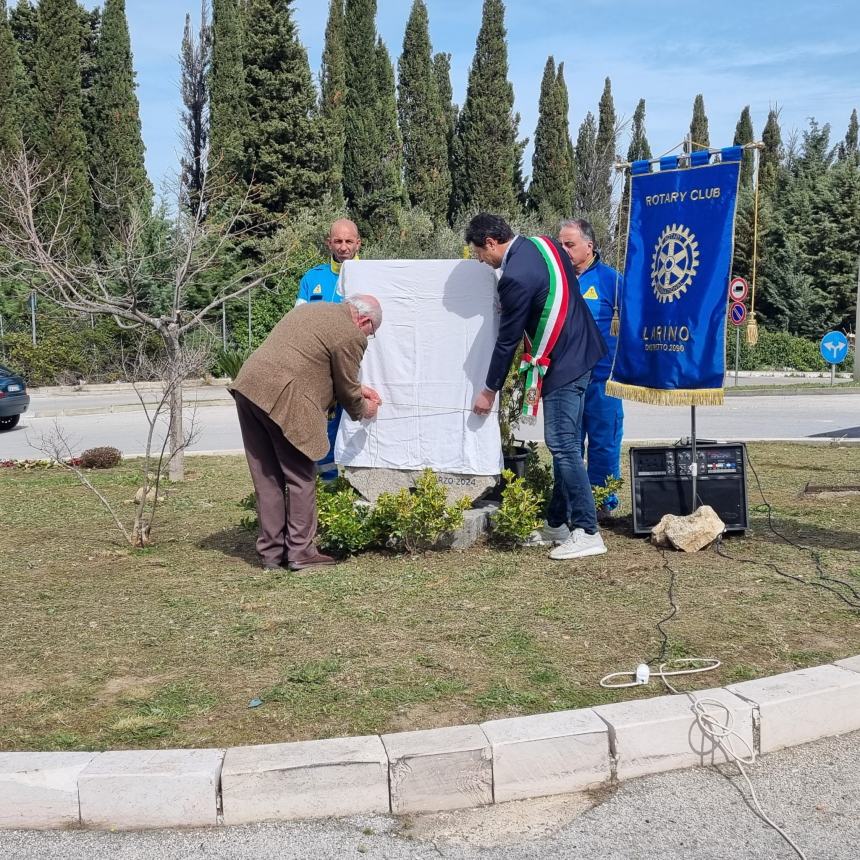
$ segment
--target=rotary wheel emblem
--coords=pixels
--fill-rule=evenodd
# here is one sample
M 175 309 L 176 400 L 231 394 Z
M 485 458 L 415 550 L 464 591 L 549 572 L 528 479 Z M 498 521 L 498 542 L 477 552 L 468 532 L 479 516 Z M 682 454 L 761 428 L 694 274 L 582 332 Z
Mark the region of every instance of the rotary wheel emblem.
M 652 257 L 651 281 L 655 296 L 659 302 L 670 302 L 680 297 L 692 282 L 699 264 L 698 244 L 693 233 L 682 225 L 673 224 L 664 229 L 657 242 Z

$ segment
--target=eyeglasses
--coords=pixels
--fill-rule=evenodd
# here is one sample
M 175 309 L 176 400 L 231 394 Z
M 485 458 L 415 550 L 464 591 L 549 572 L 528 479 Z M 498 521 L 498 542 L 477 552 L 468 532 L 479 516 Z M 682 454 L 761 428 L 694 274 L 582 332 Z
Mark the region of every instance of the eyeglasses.
M 370 324 L 371 331 L 369 335 L 367 335 L 367 339 L 375 339 L 375 329 L 373 321 L 370 317 L 366 317 L 367 322 Z

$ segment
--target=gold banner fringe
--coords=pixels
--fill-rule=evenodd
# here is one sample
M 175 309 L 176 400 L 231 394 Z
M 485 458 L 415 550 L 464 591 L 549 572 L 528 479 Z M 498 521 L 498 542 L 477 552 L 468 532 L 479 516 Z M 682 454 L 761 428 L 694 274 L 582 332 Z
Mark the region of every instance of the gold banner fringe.
M 622 383 L 609 379 L 606 384 L 606 393 L 611 396 L 635 401 L 653 405 L 670 406 L 718 406 L 724 404 L 724 389 L 678 389 L 670 390 L 656 389 Z

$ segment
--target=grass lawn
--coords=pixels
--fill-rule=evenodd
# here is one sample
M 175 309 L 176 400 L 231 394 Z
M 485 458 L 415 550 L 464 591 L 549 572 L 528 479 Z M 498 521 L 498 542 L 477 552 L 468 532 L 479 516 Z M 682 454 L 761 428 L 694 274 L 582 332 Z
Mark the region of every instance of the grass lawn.
M 628 502 L 607 538 L 609 554 L 576 562 L 552 563 L 541 550 L 502 552 L 482 546 L 468 551 L 405 557 L 369 554 L 316 574 L 265 573 L 256 565 L 252 536 L 240 528 L 237 501 L 251 489 L 244 459 L 222 457 L 189 459 L 187 482 L 172 489 L 154 529 L 157 546 L 139 552 L 127 549 L 95 499 L 65 471 L 0 470 L 0 594 L 4 619 L 0 629 L 0 749 L 79 749 L 236 745 L 434 727 L 510 715 L 580 707 L 663 692 L 658 686 L 611 692 L 599 688 L 599 678 L 657 656 L 661 641 L 654 624 L 669 613 L 667 564 L 677 573 L 675 592 L 679 613 L 667 626 L 670 656 L 716 657 L 724 662 L 720 672 L 687 680 L 686 689 L 715 686 L 860 654 L 860 613 L 824 590 L 790 581 L 766 566 L 723 559 L 712 550 L 691 556 L 660 552 L 631 534 Z M 860 594 L 860 496 L 803 497 L 805 484 L 860 484 L 860 448 L 763 444 L 749 448 L 781 532 L 818 552 L 825 574 L 846 581 Z M 817 575 L 811 554 L 786 545 L 768 529 L 764 513 L 754 512 L 751 533 L 725 541 L 724 551 L 738 558 L 766 562 L 813 582 Z M 91 475 L 125 513 L 134 491 L 133 463 Z M 751 480 L 750 503 L 761 501 Z

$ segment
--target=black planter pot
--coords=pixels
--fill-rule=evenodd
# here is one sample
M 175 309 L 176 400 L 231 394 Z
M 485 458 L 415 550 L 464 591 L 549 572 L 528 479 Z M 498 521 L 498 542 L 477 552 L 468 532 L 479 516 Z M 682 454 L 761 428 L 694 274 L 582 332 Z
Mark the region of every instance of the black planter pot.
M 514 473 L 515 478 L 521 478 L 525 476 L 529 453 L 529 449 L 525 446 L 518 446 L 503 454 L 504 469 L 509 470 Z M 502 492 L 506 484 L 505 478 L 501 477 L 499 483 L 484 497 L 489 501 L 501 502 L 501 498 Z

